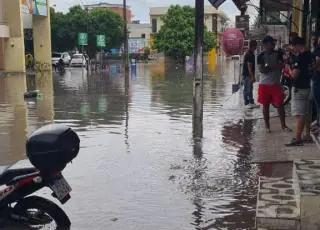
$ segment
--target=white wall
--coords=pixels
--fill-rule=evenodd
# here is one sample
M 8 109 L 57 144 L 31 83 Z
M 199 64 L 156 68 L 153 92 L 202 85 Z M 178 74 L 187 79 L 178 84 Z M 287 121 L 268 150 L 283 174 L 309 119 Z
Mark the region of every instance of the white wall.
M 26 29 L 31 29 L 32 27 L 32 16 L 31 14 L 27 14 L 23 13 L 22 15 L 23 23 L 23 28 Z
M 128 29 L 130 33 L 129 34 L 129 38 L 141 38 L 141 35 L 144 34 L 146 35 L 146 39 L 148 39 L 150 38 L 151 30 L 151 24 L 143 23 L 141 24 L 128 24 Z

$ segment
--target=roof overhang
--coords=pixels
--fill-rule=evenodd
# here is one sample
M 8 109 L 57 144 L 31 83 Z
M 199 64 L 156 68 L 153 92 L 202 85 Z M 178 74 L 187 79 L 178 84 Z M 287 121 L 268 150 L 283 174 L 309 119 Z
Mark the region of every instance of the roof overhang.
M 241 11 L 245 8 L 243 7 L 246 7 L 246 4 L 245 3 L 249 0 L 232 0 L 239 10 Z M 223 4 L 226 0 L 209 0 L 210 3 L 216 8 L 217 8 Z
M 260 0 L 260 6 L 265 9 L 269 11 L 274 11 L 276 8 L 276 11 L 290 11 L 292 9 L 293 1 L 294 0 Z

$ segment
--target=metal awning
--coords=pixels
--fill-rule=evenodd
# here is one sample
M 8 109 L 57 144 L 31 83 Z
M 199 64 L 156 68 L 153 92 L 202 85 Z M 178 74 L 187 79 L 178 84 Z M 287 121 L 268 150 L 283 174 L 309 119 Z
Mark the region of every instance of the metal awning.
M 292 8 L 293 0 L 260 0 L 260 3 L 261 7 L 269 11 L 290 11 Z
M 239 10 L 241 10 L 244 5 L 245 7 L 245 3 L 249 0 L 232 0 Z M 217 8 L 223 4 L 226 0 L 209 0 L 209 1 L 212 5 L 213 6 L 216 8 Z
M 275 9 L 278 11 L 287 11 L 291 10 L 293 2 L 293 0 L 260 0 L 260 5 L 264 7 L 263 8 L 269 11 L 274 11 Z M 239 10 L 241 10 L 243 6 L 247 5 L 245 4 L 250 0 L 232 0 Z M 220 7 L 226 0 L 209 0 L 210 3 L 216 8 Z

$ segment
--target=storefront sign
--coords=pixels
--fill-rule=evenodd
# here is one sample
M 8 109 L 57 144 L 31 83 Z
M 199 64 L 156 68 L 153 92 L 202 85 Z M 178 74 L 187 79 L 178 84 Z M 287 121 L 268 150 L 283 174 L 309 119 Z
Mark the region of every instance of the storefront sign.
M 22 13 L 29 14 L 33 14 L 33 0 L 22 0 L 21 3 L 21 9 Z
M 147 45 L 147 43 L 146 39 L 142 38 L 129 38 L 128 41 L 129 53 L 144 53 L 144 47 L 148 46 Z
M 33 14 L 36 15 L 43 16 L 47 16 L 47 0 L 34 0 L 33 3 Z
M 47 16 L 47 0 L 22 0 L 21 5 L 21 9 L 22 13 L 28 14 L 32 14 L 38 16 Z

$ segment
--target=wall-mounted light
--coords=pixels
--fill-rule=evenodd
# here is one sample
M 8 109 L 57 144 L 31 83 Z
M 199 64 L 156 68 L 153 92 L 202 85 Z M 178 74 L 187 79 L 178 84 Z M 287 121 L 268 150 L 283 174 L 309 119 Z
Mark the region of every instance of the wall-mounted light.
M 15 42 L 11 41 L 11 47 L 14 47 L 14 43 Z

